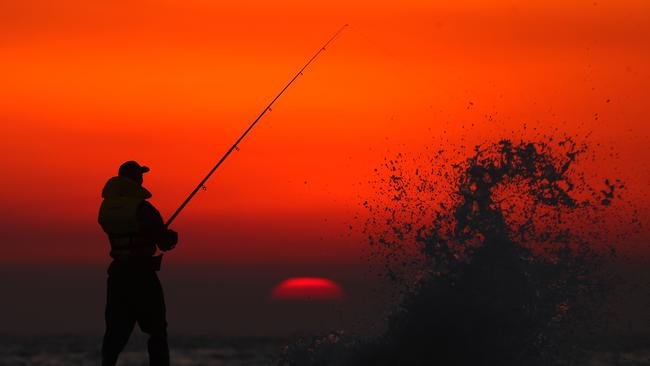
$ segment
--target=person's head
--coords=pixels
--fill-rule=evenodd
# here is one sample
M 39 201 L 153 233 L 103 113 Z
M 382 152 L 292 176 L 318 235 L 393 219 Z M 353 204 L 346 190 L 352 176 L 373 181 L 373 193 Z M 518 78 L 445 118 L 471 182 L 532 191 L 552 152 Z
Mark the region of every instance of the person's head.
M 136 161 L 127 161 L 120 166 L 118 172 L 118 176 L 127 178 L 132 180 L 141 185 L 143 182 L 143 174 L 151 170 L 148 167 L 139 165 Z

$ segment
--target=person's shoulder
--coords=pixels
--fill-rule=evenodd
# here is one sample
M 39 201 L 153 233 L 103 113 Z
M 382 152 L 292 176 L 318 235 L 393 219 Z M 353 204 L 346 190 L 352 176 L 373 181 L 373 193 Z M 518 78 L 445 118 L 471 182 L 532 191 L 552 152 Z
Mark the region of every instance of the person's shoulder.
M 143 214 L 151 214 L 160 215 L 159 211 L 147 200 L 142 200 L 142 201 L 139 207 L 138 206 L 138 211 L 142 213 Z
M 163 226 L 163 220 L 160 212 L 149 202 L 144 199 L 138 208 L 137 215 L 139 221 L 147 227 L 153 227 L 157 228 Z

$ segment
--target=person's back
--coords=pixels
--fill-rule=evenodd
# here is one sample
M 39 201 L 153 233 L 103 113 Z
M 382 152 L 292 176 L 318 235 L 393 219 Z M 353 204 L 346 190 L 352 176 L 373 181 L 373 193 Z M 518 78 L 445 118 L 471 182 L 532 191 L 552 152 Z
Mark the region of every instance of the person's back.
M 150 170 L 130 160 L 120 167 L 118 176 L 109 179 L 102 192 L 103 201 L 100 208 L 98 221 L 108 236 L 110 244 L 110 255 L 113 259 L 108 271 L 106 312 L 105 310 L 106 330 L 102 347 L 102 365 L 115 365 L 119 354 L 125 346 L 136 322 L 150 336 L 148 347 L 151 365 L 169 365 L 164 297 L 156 272 L 160 267 L 161 255 L 154 257 L 157 248 L 164 251 L 173 249 L 177 242 L 177 235 L 174 231 L 166 229 L 160 213 L 147 199 L 151 197 L 151 193 L 142 186 L 142 174 Z

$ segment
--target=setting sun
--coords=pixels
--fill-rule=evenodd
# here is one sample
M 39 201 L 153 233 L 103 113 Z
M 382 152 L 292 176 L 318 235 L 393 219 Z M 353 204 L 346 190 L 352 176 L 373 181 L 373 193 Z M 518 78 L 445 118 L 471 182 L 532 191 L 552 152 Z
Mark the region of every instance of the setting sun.
M 335 300 L 343 298 L 343 291 L 341 287 L 331 280 L 323 278 L 309 277 L 297 277 L 284 280 L 273 289 L 271 296 L 272 300 Z

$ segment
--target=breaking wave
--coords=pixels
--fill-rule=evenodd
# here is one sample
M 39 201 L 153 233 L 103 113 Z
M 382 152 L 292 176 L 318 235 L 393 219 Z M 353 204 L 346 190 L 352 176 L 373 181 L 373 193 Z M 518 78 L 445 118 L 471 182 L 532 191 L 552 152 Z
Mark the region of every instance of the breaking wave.
M 514 141 L 506 139 L 475 147 L 467 157 L 458 160 L 458 151 L 440 149 L 416 156 L 398 154 L 376 170 L 376 179 L 371 183 L 378 193 L 363 203 L 370 216 L 364 226 L 369 239 L 371 264 L 395 285 L 395 300 L 384 330 L 379 336 L 353 336 L 337 333 L 298 342 L 287 347 L 280 365 L 548 365 L 574 363 L 586 356 L 576 346 L 576 339 L 603 331 L 604 322 L 597 321 L 602 315 L 604 299 L 612 280 L 603 268 L 616 257 L 616 243 L 609 234 L 620 223 L 640 224 L 627 214 L 617 215 L 611 206 L 615 203 L 625 205 L 620 195 L 626 185 L 617 179 L 591 176 L 575 168 L 579 159 L 595 159 L 587 145 L 566 136 L 559 140 L 544 135 L 534 141 Z

